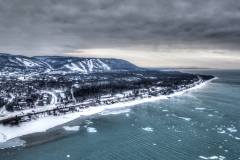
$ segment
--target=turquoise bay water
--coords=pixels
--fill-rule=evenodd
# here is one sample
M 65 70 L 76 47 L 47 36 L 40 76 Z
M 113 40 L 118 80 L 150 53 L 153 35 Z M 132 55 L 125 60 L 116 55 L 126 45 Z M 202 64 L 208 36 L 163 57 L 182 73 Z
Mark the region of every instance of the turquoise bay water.
M 80 126 L 80 131 L 66 131 L 60 127 L 60 131 L 66 134 L 60 138 L 39 145 L 22 147 L 0 150 L 0 159 L 3 160 L 54 160 L 103 159 L 199 159 L 207 158 L 224 159 L 240 159 L 240 71 L 234 70 L 183 70 L 187 72 L 213 75 L 220 78 L 213 81 L 201 88 L 170 99 L 154 101 L 137 105 L 133 107 L 126 108 L 122 110 L 124 113 L 94 116 L 86 120 L 78 119 L 66 125 L 69 126 Z

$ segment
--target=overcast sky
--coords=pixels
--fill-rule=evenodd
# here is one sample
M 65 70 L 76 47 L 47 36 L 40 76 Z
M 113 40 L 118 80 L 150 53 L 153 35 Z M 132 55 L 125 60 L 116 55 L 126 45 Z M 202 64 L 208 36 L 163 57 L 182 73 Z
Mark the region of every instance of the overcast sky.
M 43 55 L 56 55 L 86 57 L 121 58 L 127 60 L 140 66 L 155 67 L 188 67 L 195 66 L 200 67 L 223 68 L 240 68 L 240 4 L 238 0 L 20 0 L 0 0 L 0 53 L 20 54 L 28 56 Z

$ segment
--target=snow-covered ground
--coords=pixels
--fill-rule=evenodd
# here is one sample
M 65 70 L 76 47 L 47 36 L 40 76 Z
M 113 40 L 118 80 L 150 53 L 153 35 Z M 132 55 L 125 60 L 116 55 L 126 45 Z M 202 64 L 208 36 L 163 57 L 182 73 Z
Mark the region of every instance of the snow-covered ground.
M 119 103 L 108 105 L 94 107 L 90 107 L 86 109 L 81 110 L 80 112 L 70 113 L 65 115 L 55 116 L 47 116 L 43 118 L 38 118 L 40 119 L 29 121 L 31 122 L 22 123 L 18 126 L 12 126 L 14 127 L 0 125 L 0 142 L 5 142 L 10 139 L 21 136 L 33 133 L 40 132 L 44 132 L 49 129 L 59 125 L 64 124 L 77 118 L 83 116 L 87 116 L 95 114 L 102 112 L 106 110 L 125 107 L 129 106 L 133 106 L 137 104 L 156 100 L 163 99 L 168 99 L 168 97 L 172 97 L 175 96 L 180 95 L 188 91 L 200 88 L 216 78 L 206 81 L 196 86 L 183 91 L 172 93 L 174 94 L 168 95 L 164 95 L 156 97 L 140 99 L 129 102 Z M 49 105 L 48 107 L 53 107 L 53 105 Z
M 40 65 L 31 60 L 23 58 L 21 58 L 17 57 L 16 59 L 25 65 L 29 67 L 39 67 Z
M 55 105 L 57 101 L 57 98 L 54 92 L 48 91 L 42 91 L 42 93 L 47 93 L 52 95 L 52 99 L 50 103 L 50 105 L 40 106 L 42 107 L 38 106 L 37 108 L 31 108 L 19 111 L 13 112 L 9 112 L 5 111 L 5 113 L 1 115 L 3 115 L 5 116 L 0 117 L 0 120 L 13 117 L 18 116 L 20 116 L 25 115 L 29 113 L 40 112 L 54 109 L 55 107 L 56 109 L 56 105 Z M 2 112 L 4 111 L 3 109 Z M 0 132 L 1 134 L 1 130 Z M 1 114 L 1 111 L 0 113 Z

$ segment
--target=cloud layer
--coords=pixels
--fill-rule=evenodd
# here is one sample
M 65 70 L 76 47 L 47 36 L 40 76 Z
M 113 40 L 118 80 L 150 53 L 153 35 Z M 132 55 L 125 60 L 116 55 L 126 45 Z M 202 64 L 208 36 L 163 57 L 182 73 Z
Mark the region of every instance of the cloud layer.
M 17 54 L 34 55 L 44 54 L 47 55 L 57 55 L 80 50 L 107 48 L 127 48 L 143 50 L 149 50 L 161 53 L 169 53 L 173 50 L 211 50 L 215 52 L 215 56 L 222 55 L 222 53 L 231 53 L 233 57 L 239 57 L 240 43 L 240 4 L 238 1 L 214 0 L 149 0 L 145 1 L 141 0 L 61 0 L 14 0 L 8 1 L 4 0 L 0 0 L 0 52 L 5 52 Z

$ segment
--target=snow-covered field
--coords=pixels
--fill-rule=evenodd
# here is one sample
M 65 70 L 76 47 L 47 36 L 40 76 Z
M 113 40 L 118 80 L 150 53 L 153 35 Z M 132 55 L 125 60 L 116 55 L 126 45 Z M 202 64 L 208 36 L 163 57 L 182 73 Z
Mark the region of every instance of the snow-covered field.
M 183 94 L 185 92 L 199 88 L 200 88 L 216 78 L 215 78 L 208 81 L 206 81 L 196 86 L 183 91 L 172 93 L 174 94 L 168 95 L 164 95 L 156 97 L 140 99 L 129 102 L 119 103 L 108 105 L 94 107 L 90 107 L 79 112 L 71 113 L 65 115 L 55 116 L 48 116 L 40 118 L 39 119 L 30 121 L 31 122 L 22 123 L 18 126 L 6 126 L 0 125 L 0 142 L 5 142 L 10 139 L 33 133 L 40 132 L 44 132 L 49 129 L 59 125 L 64 124 L 77 118 L 83 116 L 87 116 L 103 112 L 104 111 L 111 109 L 120 108 L 128 106 L 133 106 L 137 104 L 156 100 L 163 99 L 168 99 L 168 97 L 171 97 Z

